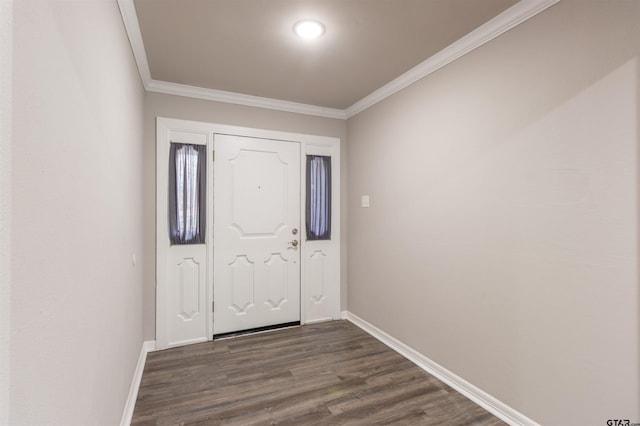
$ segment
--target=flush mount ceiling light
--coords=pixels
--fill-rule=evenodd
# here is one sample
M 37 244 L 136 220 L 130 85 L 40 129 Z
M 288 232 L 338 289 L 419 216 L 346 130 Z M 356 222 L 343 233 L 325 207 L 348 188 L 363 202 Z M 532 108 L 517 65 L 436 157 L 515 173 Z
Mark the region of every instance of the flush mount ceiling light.
M 320 22 L 311 20 L 303 20 L 296 23 L 293 28 L 294 32 L 300 37 L 306 39 L 314 39 L 320 37 L 324 33 L 325 29 L 323 25 Z

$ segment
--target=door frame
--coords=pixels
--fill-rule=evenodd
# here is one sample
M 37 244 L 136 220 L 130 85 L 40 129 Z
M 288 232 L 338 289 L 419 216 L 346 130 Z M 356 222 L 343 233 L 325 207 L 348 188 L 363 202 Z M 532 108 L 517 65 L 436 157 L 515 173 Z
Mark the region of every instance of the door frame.
M 171 138 L 171 132 L 206 134 L 207 161 L 211 161 L 207 170 L 207 178 L 206 275 L 206 288 L 207 308 L 213 304 L 213 257 L 215 253 L 213 245 L 213 168 L 216 164 L 213 160 L 215 134 L 221 134 L 295 142 L 300 144 L 300 168 L 301 172 L 300 201 L 301 227 L 300 238 L 301 251 L 300 268 L 300 311 L 301 324 L 316 322 L 340 318 L 340 251 L 341 241 L 340 224 L 340 138 L 235 126 L 162 117 L 156 117 L 156 347 L 160 349 L 183 344 L 211 340 L 213 335 L 213 309 L 206 309 L 206 335 L 192 341 L 175 344 L 168 342 L 167 327 L 167 297 L 169 251 L 170 247 L 167 228 L 168 178 L 167 168 Z M 305 215 L 306 183 L 306 154 L 327 155 L 332 156 L 332 238 L 327 241 L 306 241 Z M 310 277 L 309 273 L 313 257 L 316 252 L 322 252 L 323 281 L 318 284 L 317 278 Z M 317 298 L 312 298 L 313 292 L 323 291 L 323 307 L 316 310 Z

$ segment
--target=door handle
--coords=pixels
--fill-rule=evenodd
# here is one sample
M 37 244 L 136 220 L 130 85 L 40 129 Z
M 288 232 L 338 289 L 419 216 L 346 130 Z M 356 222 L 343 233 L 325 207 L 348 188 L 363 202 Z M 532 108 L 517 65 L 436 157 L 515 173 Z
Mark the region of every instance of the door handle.
M 292 240 L 294 241 L 290 241 L 289 244 L 291 244 L 292 247 L 296 248 L 298 246 L 299 242 L 296 240 Z

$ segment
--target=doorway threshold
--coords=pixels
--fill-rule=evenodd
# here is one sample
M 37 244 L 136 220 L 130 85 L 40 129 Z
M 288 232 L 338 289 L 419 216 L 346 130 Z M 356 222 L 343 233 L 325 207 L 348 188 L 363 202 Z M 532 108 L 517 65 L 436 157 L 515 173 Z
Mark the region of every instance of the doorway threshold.
M 248 334 L 255 334 L 277 330 L 285 328 L 290 328 L 300 326 L 300 321 L 293 321 L 295 322 L 290 322 L 272 325 L 260 327 L 237 331 L 225 333 L 215 334 L 213 336 L 213 340 L 218 340 L 236 337 Z

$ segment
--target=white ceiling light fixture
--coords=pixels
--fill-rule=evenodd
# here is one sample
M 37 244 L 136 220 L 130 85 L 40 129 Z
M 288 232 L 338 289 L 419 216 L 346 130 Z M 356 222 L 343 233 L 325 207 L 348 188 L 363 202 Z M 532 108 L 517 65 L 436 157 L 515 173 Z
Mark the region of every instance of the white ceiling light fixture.
M 325 28 L 320 22 L 312 20 L 303 20 L 296 23 L 293 28 L 294 32 L 300 37 L 304 39 L 315 39 L 319 37 L 324 34 Z

